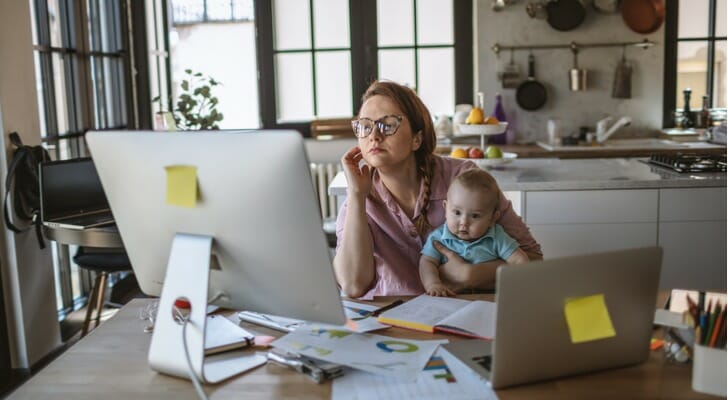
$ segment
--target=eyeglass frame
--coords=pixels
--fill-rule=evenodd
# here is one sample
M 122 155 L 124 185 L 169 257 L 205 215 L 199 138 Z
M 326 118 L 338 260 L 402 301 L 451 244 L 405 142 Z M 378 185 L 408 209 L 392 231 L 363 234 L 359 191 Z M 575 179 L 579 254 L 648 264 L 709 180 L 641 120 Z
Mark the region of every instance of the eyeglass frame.
M 364 117 L 355 119 L 351 121 L 352 128 L 354 132 L 355 137 L 362 139 L 369 137 L 372 133 L 375 127 L 386 137 L 394 135 L 398 130 L 402 123 L 404 116 L 392 114 L 390 115 L 386 115 L 381 118 L 377 120 L 373 120 L 369 118 Z M 381 121 L 390 117 L 394 117 L 397 121 L 397 125 L 394 129 L 394 131 L 388 134 L 383 132 L 382 127 L 385 124 Z M 363 136 L 359 136 L 357 133 L 358 124 L 359 126 L 361 120 L 365 120 L 369 121 L 373 123 L 372 129 L 367 134 Z

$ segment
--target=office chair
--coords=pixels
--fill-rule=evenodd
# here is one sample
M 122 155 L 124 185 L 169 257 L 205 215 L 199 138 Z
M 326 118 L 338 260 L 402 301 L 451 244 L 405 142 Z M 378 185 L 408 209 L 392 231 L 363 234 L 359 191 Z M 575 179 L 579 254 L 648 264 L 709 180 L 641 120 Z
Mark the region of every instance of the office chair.
M 90 294 L 82 330 L 81 337 L 84 337 L 88 332 L 92 314 L 94 309 L 96 310 L 95 323 L 95 327 L 99 325 L 100 321 L 101 312 L 103 308 L 108 282 L 108 275 L 111 273 L 131 270 L 131 264 L 125 250 L 117 248 L 100 248 L 86 247 L 80 246 L 73 258 L 74 261 L 78 266 L 97 273 L 97 275 Z

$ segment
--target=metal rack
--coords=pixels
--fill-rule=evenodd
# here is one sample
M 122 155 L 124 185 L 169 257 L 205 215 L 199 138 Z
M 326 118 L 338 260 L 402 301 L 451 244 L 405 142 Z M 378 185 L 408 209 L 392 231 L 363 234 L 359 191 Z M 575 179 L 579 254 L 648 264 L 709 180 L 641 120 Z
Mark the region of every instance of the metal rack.
M 656 42 L 645 39 L 641 41 L 621 42 L 587 43 L 582 43 L 572 42 L 568 44 L 555 44 L 533 45 L 503 45 L 496 43 L 490 49 L 497 55 L 504 50 L 509 50 L 513 51 L 522 50 L 553 49 L 580 49 L 602 47 L 624 47 L 631 46 L 646 49 L 658 43 Z

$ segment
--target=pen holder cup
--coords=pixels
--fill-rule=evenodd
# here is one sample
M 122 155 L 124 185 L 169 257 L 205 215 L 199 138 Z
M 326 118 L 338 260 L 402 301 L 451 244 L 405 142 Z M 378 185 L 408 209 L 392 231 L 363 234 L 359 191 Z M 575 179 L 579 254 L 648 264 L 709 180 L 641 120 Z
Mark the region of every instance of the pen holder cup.
M 693 362 L 692 387 L 694 391 L 720 396 L 726 396 L 726 349 L 711 348 L 696 344 L 694 347 Z

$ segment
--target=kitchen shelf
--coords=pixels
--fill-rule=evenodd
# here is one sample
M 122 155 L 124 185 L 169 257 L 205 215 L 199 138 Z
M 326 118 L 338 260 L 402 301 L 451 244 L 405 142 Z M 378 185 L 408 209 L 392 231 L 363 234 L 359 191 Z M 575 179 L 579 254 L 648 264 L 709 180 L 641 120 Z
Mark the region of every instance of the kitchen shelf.
M 573 42 L 566 44 L 551 44 L 529 45 L 503 45 L 496 42 L 491 48 L 492 51 L 497 54 L 501 51 L 508 50 L 516 51 L 521 50 L 554 49 L 580 49 L 602 47 L 625 47 L 630 46 L 646 49 L 658 43 L 656 42 L 645 39 L 641 41 L 619 42 L 611 42 L 583 43 Z

